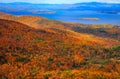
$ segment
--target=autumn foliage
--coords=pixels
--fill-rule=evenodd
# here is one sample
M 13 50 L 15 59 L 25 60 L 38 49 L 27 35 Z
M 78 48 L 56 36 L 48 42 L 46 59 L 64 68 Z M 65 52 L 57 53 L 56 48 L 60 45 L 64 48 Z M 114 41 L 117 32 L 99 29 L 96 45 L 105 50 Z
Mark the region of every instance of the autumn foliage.
M 30 27 L 26 24 L 13 21 L 0 19 L 0 78 L 3 79 L 120 79 L 120 43 L 118 40 L 112 39 L 102 38 L 91 35 L 80 33 L 75 32 L 69 29 L 56 27 L 52 28 L 53 27 L 47 27 L 36 29 L 32 27 Z M 105 31 L 112 33 L 110 29 Z M 52 26 L 52 24 L 49 25 Z M 65 26 L 60 26 L 63 27 Z

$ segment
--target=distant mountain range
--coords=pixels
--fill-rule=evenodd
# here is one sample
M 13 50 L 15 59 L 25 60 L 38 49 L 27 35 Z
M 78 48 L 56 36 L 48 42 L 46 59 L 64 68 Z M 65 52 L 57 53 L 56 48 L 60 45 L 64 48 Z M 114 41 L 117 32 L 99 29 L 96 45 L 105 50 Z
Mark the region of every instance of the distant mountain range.
M 95 2 L 83 3 L 69 4 L 35 4 L 29 3 L 19 2 L 15 2 L 13 3 L 0 3 L 0 11 L 5 12 L 16 12 L 20 11 L 24 12 L 28 12 L 28 13 L 34 10 L 34 11 L 39 10 L 46 10 L 44 11 L 49 10 L 56 10 L 54 11 L 59 10 L 89 10 L 102 12 L 107 13 L 113 13 L 115 14 L 120 12 L 120 4 L 114 3 L 103 3 Z
M 12 12 L 18 13 L 16 12 L 20 13 L 20 12 L 29 14 L 39 12 L 40 14 L 41 10 L 43 14 L 44 12 L 42 11 L 45 11 L 46 14 L 46 12 L 49 13 L 56 13 L 53 11 L 62 10 L 70 10 L 68 11 L 73 10 L 71 11 L 75 10 L 79 11 L 77 10 L 85 10 L 96 11 L 101 13 L 116 14 L 120 13 L 120 4 L 112 3 L 102 3 L 96 2 L 84 3 L 68 4 L 35 4 L 29 3 L 19 2 L 15 2 L 13 3 L 0 3 L 0 11 L 10 13 L 14 13 Z
M 89 3 L 79 3 L 74 5 L 77 6 L 72 9 L 86 10 L 99 10 L 97 11 L 101 10 L 99 11 L 103 10 L 101 11 L 107 11 L 105 10 L 110 11 L 120 11 L 120 4 L 110 3 L 100 3 L 96 2 L 93 2 Z

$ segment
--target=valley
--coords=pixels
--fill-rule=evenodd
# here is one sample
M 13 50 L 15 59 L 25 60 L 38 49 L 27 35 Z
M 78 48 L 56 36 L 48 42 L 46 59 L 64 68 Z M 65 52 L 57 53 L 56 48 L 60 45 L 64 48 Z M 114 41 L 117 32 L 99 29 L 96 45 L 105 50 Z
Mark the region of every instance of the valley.
M 119 79 L 120 77 L 120 28 L 115 25 L 107 24 L 91 24 L 87 25 L 85 24 L 65 22 L 47 19 L 40 16 L 24 16 L 26 15 L 17 16 L 1 12 L 0 13 L 0 78 L 3 79 L 62 79 L 115 79 Z

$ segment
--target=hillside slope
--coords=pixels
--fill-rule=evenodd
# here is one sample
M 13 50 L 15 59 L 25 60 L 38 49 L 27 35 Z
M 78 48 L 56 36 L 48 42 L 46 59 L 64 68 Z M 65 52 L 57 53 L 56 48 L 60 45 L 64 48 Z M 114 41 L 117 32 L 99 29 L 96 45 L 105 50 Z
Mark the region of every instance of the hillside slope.
M 115 25 L 109 25 L 105 24 L 97 25 L 88 25 L 73 23 L 66 23 L 58 21 L 49 20 L 49 19 L 38 16 L 14 16 L 9 14 L 3 13 L 1 11 L 0 15 L 0 19 L 12 20 L 18 22 L 22 23 L 31 27 L 39 29 L 42 28 L 47 28 L 45 27 L 52 28 L 67 29 L 71 30 L 76 32 L 83 33 L 91 34 L 97 36 L 111 39 L 111 38 L 116 40 L 120 40 L 120 29 L 118 25 L 118 27 Z
M 120 53 L 119 55 L 120 49 L 119 42 L 117 41 L 101 38 L 91 36 L 86 34 L 82 34 L 68 30 L 52 28 L 47 28 L 35 29 L 21 23 L 13 21 L 0 19 L 0 71 L 0 78 L 17 79 L 19 78 L 26 79 L 36 78 L 41 79 L 49 79 L 47 78 L 54 79 L 52 78 L 57 79 L 63 78 L 67 79 L 74 78 L 79 78 L 83 79 L 84 78 L 88 79 L 105 78 L 111 78 L 119 79 L 120 65 L 120 60 L 119 62 Z
M 59 28 L 68 28 L 72 27 L 76 25 L 76 26 L 79 24 L 71 23 L 65 23 L 60 21 L 56 21 L 45 18 L 38 16 L 15 16 L 8 14 L 0 12 L 0 19 L 12 20 L 18 22 L 25 24 L 31 27 L 37 28 L 38 29 L 44 27 L 42 28 L 46 27 Z M 70 27 L 65 27 L 68 26 Z

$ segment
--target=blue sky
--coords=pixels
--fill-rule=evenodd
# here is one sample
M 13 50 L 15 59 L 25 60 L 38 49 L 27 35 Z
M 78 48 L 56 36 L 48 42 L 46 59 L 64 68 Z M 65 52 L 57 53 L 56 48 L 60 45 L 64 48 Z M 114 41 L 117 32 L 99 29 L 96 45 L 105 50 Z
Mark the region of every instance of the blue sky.
M 101 2 L 114 3 L 120 3 L 120 0 L 0 0 L 0 2 L 4 3 L 5 1 L 5 3 L 16 2 L 24 2 L 37 3 L 43 3 L 56 4 L 60 4 L 65 3 L 63 4 L 67 3 L 70 4 L 74 3 L 87 2 Z

